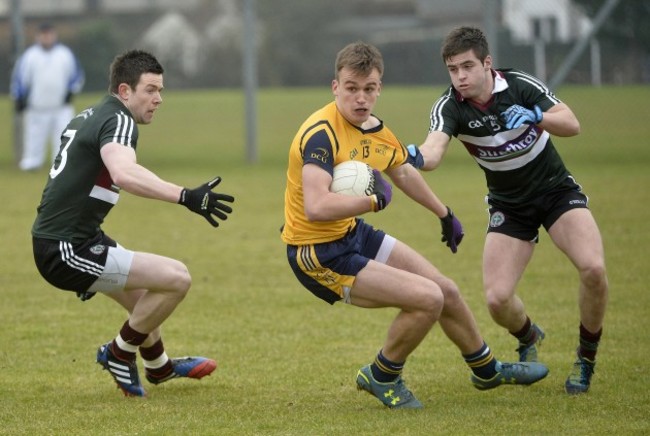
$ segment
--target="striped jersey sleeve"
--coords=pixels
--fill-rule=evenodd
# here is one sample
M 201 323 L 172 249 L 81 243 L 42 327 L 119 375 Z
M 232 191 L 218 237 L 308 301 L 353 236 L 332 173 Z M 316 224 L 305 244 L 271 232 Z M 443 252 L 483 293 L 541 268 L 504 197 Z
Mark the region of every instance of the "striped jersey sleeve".
M 544 112 L 561 102 L 541 80 L 517 69 L 494 70 L 494 85 L 491 98 L 484 104 L 465 99 L 450 86 L 436 101 L 431 109 L 429 132 L 443 132 L 458 139 L 484 172 L 491 197 L 506 201 L 518 202 L 533 198 L 537 193 L 549 188 L 551 183 L 558 183 L 565 178 L 567 171 L 552 143 L 549 133 L 540 126 L 526 122 L 516 128 L 508 128 L 502 113 L 514 105 L 530 108 L 538 105 Z
M 447 117 L 443 116 L 443 110 L 450 111 L 455 111 L 455 107 L 453 89 L 450 87 L 434 104 L 431 110 L 430 119 L 429 133 L 436 131 L 447 133 L 450 137 L 456 133 L 457 117 Z
M 518 70 L 509 70 L 509 79 L 512 83 L 512 86 L 521 91 L 520 96 L 526 99 L 522 102 L 526 107 L 531 107 L 537 104 L 544 111 L 561 102 L 547 86 L 544 82 L 529 74 Z
M 137 136 L 137 129 L 135 121 L 130 115 L 121 110 L 119 110 L 109 117 L 101 132 L 100 145 L 102 146 L 111 142 L 122 144 L 131 148 L 135 148 L 135 144 Z

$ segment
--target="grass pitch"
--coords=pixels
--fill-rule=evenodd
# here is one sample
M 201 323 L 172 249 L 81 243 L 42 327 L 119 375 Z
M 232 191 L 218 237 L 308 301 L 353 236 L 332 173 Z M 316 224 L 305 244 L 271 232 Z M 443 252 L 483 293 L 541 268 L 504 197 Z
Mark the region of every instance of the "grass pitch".
M 582 135 L 554 140 L 567 165 L 585 189 L 604 237 L 610 284 L 610 302 L 592 390 L 585 396 L 568 397 L 562 387 L 572 363 L 578 330 L 576 271 L 544 234 L 519 289 L 530 314 L 548 333 L 540 355 L 551 371 L 546 380 L 527 388 L 509 386 L 486 392 L 475 391 L 459 352 L 436 326 L 409 360 L 403 377 L 426 408 L 420 411 L 389 411 L 368 394 L 355 392 L 355 371 L 375 356 L 395 311 L 388 309 L 370 311 L 323 303 L 304 290 L 290 272 L 279 236 L 288 146 L 298 126 L 309 113 L 332 99 L 328 89 L 268 89 L 259 94 L 259 163 L 245 163 L 243 96 L 239 91 L 166 92 L 164 103 L 151 126 L 141 126 L 139 160 L 164 178 L 192 188 L 219 174 L 224 179 L 218 189 L 236 196 L 233 216 L 216 230 L 182 207 L 123 195 L 103 229 L 127 248 L 173 256 L 187 263 L 193 276 L 193 290 L 163 328 L 169 355 L 199 354 L 217 358 L 220 368 L 202 381 L 180 380 L 148 388 L 148 399 L 125 399 L 94 360 L 96 347 L 115 336 L 126 316 L 115 304 L 100 296 L 85 303 L 44 283 L 33 265 L 29 232 L 48 170 L 26 174 L 15 169 L 12 152 L 10 102 L 4 99 L 0 109 L 3 137 L 0 149 L 0 183 L 2 196 L 0 270 L 0 434 L 191 434 L 276 435 L 480 434 L 643 434 L 650 432 L 647 358 L 650 297 L 646 287 L 650 277 L 646 254 L 650 239 L 650 182 L 647 113 L 639 106 L 650 98 L 649 87 L 562 88 L 558 95 L 574 109 L 582 124 Z M 418 249 L 460 285 L 489 345 L 501 360 L 516 359 L 514 340 L 490 320 L 481 290 L 481 254 L 486 221 L 483 173 L 455 140 L 441 169 L 425 176 L 439 196 L 452 207 L 465 226 L 466 236 L 456 256 L 439 242 L 439 223 L 398 192 L 388 210 L 365 218 Z M 427 133 L 429 108 L 442 90 L 437 88 L 404 88 L 386 86 L 375 112 L 407 143 L 419 143 Z M 83 95 L 77 103 L 78 109 L 96 101 L 99 95 Z

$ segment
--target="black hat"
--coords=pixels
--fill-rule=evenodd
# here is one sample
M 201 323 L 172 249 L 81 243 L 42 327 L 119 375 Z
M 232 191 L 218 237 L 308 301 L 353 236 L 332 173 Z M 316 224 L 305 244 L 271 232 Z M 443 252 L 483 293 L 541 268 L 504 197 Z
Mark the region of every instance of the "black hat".
M 40 24 L 39 24 L 38 28 L 39 32 L 46 32 L 54 30 L 54 26 L 52 23 L 48 22 L 44 22 Z

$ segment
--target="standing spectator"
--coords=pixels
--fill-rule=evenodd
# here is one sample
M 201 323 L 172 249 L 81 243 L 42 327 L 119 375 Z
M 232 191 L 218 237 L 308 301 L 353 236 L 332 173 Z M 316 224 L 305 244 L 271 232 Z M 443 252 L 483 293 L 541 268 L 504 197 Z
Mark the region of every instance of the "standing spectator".
M 24 52 L 17 61 L 12 74 L 11 85 L 11 94 L 18 112 L 24 112 L 23 123 L 23 137 L 22 156 L 19 163 L 20 170 L 30 171 L 37 170 L 45 163 L 47 151 L 46 145 L 49 139 L 52 149 L 51 161 L 58 152 L 61 133 L 75 113 L 71 103 L 73 96 L 81 91 L 85 78 L 83 70 L 70 48 L 58 42 L 58 36 L 54 27 L 49 23 L 44 23 L 39 26 L 35 43 Z

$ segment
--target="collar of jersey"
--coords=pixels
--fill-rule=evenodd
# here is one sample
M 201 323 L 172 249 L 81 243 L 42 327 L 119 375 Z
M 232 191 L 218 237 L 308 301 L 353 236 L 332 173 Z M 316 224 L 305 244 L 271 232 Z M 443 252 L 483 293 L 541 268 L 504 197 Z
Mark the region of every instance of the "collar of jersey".
M 503 91 L 507 89 L 508 88 L 508 84 L 502 72 L 494 70 L 493 69 L 494 85 L 493 89 L 491 94 L 495 94 Z

